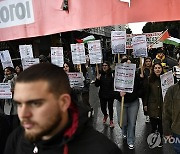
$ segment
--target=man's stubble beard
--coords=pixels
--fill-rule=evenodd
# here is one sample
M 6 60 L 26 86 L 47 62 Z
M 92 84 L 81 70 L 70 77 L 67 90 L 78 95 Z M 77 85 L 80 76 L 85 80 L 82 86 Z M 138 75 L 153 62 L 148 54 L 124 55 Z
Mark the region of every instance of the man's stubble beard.
M 46 126 L 40 127 L 39 125 L 40 131 L 41 132 L 34 133 L 30 133 L 29 131 L 29 133 L 25 131 L 25 138 L 31 142 L 32 142 L 32 143 L 42 139 L 43 136 L 50 135 L 60 124 L 62 120 L 62 117 L 60 113 L 58 114 L 57 114 L 51 119 L 47 119 L 47 123 Z

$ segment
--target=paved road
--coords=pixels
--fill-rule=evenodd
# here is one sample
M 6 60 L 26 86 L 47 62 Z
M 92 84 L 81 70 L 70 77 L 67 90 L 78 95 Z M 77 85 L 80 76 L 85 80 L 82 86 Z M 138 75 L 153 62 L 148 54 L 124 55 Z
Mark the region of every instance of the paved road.
M 93 83 L 90 87 L 90 102 L 95 112 L 93 123 L 95 128 L 100 132 L 106 135 L 106 136 L 112 140 L 120 147 L 123 152 L 123 153 L 130 154 L 153 154 L 151 153 L 158 154 L 175 154 L 173 151 L 172 146 L 169 144 L 164 144 L 163 148 L 158 148 L 150 149 L 146 141 L 147 137 L 150 133 L 150 124 L 146 124 L 145 121 L 145 116 L 143 115 L 142 106 L 141 104 L 140 106 L 137 120 L 136 129 L 136 136 L 135 149 L 133 150 L 129 150 L 127 144 L 123 142 L 121 135 L 122 133 L 120 128 L 118 124 L 117 125 L 117 120 L 116 105 L 116 101 L 114 104 L 114 117 L 115 127 L 114 129 L 110 129 L 108 123 L 107 125 L 103 125 L 102 121 L 103 117 L 102 113 L 101 113 L 98 95 L 98 88 L 95 87 Z

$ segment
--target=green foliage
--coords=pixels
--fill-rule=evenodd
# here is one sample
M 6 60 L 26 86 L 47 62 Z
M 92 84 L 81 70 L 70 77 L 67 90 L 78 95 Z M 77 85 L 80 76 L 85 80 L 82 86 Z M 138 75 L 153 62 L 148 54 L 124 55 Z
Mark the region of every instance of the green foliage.
M 157 32 L 166 31 L 164 30 L 168 29 L 168 31 L 171 37 L 172 36 L 176 38 L 180 38 L 180 21 L 172 21 L 170 22 L 150 22 L 146 23 L 142 30 L 144 34 L 145 33 Z

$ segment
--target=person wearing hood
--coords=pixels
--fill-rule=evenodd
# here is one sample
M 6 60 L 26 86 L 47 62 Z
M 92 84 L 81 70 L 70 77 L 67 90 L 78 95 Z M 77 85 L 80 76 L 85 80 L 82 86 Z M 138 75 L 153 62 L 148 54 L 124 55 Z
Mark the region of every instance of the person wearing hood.
M 16 83 L 14 93 L 14 99 L 18 106 L 18 115 L 22 126 L 16 129 L 9 137 L 6 146 L 4 154 L 30 154 L 34 153 L 43 154 L 81 154 L 79 153 L 86 154 L 98 153 L 101 154 L 121 154 L 121 150 L 115 144 L 102 134 L 94 129 L 89 123 L 89 119 L 86 110 L 82 108 L 78 102 L 75 96 L 72 92 L 69 84 L 69 80 L 67 75 L 63 69 L 55 65 L 48 63 L 41 63 L 32 66 L 23 71 L 18 77 Z

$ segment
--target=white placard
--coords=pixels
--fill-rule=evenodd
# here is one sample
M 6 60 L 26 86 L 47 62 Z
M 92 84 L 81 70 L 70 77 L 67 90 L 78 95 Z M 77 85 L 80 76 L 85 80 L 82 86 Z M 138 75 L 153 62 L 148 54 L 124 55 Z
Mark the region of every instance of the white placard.
M 124 63 L 122 64 L 117 64 L 115 67 L 115 71 L 114 86 L 114 90 L 117 91 L 122 91 L 132 93 L 133 91 L 134 84 L 135 72 L 136 68 L 136 64 L 132 64 Z
M 174 84 L 174 79 L 172 71 L 168 71 L 170 72 L 167 72 L 162 75 L 160 75 L 161 82 L 161 86 L 163 99 L 164 100 L 165 95 L 168 88 Z
M 147 49 L 146 35 L 138 35 L 140 36 L 136 36 L 132 38 L 133 49 L 134 57 L 134 58 L 139 57 L 147 57 L 148 56 Z
M 24 59 L 33 58 L 33 54 L 32 45 L 19 45 L 19 50 L 21 58 L 22 59 Z
M 111 42 L 112 54 L 119 54 L 117 53 L 122 54 L 126 54 L 126 31 L 111 31 Z
M 146 36 L 147 46 L 153 48 L 163 47 L 163 43 L 157 40 L 159 39 L 159 38 L 162 34 L 162 32 L 155 32 L 151 33 L 143 33 L 144 36 L 145 34 Z M 133 49 L 132 43 L 132 39 L 135 35 L 136 36 L 142 35 L 142 34 L 127 34 L 126 37 L 127 37 L 126 48 L 127 49 Z
M 72 58 L 73 64 L 85 64 L 86 62 L 85 50 L 84 43 L 78 43 L 76 44 L 71 44 L 71 48 Z
M 35 64 L 38 64 L 39 62 L 39 58 L 31 58 L 27 59 L 22 59 L 22 63 L 23 69 L 24 70 L 31 66 Z
M 82 88 L 83 86 L 84 88 L 83 75 L 83 74 L 79 72 L 69 72 L 68 75 L 70 83 L 71 88 L 78 87 Z
M 0 83 L 0 99 L 12 99 L 12 96 L 11 87 L 9 83 Z
M 90 62 L 90 64 L 95 64 L 102 63 L 102 51 L 101 44 L 100 40 L 96 40 L 94 41 L 89 41 L 88 43 L 88 47 Z
M 7 67 L 13 67 L 14 68 L 11 58 L 11 57 L 8 50 L 3 50 L 5 51 L 0 51 L 0 57 L 3 68 L 4 69 Z
M 51 47 L 51 62 L 56 65 L 60 67 L 63 67 L 64 62 L 63 47 Z

